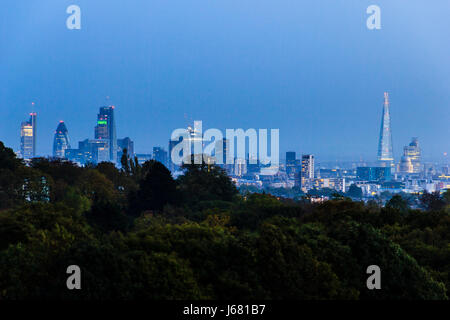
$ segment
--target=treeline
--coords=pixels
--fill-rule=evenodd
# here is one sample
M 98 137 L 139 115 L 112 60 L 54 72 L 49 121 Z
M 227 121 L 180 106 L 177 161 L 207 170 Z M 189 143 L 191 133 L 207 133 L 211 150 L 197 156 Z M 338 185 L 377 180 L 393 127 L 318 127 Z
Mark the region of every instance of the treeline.
M 110 162 L 81 168 L 69 162 L 36 158 L 27 166 L 0 142 L 0 300 L 32 299 L 95 300 L 122 299 L 432 299 L 448 299 L 450 263 L 450 195 L 427 194 L 422 198 L 425 210 L 411 210 L 401 197 L 394 197 L 384 208 L 373 202 L 366 204 L 339 197 L 319 205 L 279 198 L 266 194 L 240 194 L 222 169 L 214 166 L 202 165 L 185 166 L 183 175 L 175 180 L 161 163 L 150 161 L 142 165 L 124 155 L 120 171 Z M 82 271 L 82 290 L 68 290 L 66 269 L 69 265 L 78 265 Z M 368 290 L 366 268 L 377 264 L 381 269 L 381 290 Z

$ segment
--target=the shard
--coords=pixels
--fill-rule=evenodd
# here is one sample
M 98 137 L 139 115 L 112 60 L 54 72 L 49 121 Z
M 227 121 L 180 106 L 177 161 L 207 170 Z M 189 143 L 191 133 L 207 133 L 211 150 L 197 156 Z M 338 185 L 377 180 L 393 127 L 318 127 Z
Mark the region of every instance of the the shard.
M 386 167 L 393 167 L 394 163 L 392 134 L 391 125 L 390 107 L 389 100 L 389 94 L 385 91 L 384 96 L 383 111 L 381 123 L 379 142 L 378 151 L 378 160 L 381 166 Z

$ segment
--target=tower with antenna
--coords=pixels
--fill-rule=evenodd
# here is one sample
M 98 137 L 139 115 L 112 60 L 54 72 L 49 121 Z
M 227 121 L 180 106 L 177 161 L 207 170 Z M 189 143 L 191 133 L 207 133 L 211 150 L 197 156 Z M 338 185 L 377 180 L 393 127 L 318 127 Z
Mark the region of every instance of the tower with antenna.
M 393 145 L 391 125 L 390 107 L 389 96 L 388 92 L 384 92 L 384 96 L 383 111 L 382 115 L 380 132 L 378 150 L 378 158 L 379 164 L 383 167 L 394 167 Z
M 26 160 L 30 160 L 36 156 L 36 142 L 37 120 L 37 114 L 34 110 L 35 103 L 33 101 L 32 105 L 33 111 L 29 114 L 30 116 L 29 120 L 21 123 L 20 140 L 20 153 L 22 158 Z

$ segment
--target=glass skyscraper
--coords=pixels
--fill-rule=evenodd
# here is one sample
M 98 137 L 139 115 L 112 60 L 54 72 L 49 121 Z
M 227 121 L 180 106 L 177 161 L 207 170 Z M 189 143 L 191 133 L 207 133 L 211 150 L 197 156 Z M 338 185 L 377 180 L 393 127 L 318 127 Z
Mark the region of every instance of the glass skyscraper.
M 22 158 L 26 160 L 31 159 L 36 156 L 36 135 L 37 113 L 30 113 L 30 117 L 29 121 L 22 122 L 21 127 L 20 153 Z
M 389 100 L 389 96 L 387 92 L 385 92 L 384 95 L 383 111 L 381 123 L 379 142 L 378 151 L 378 160 L 381 166 L 386 167 L 393 167 L 394 163 L 393 151 L 393 147 L 391 127 L 390 106 Z
M 108 145 L 108 154 L 109 152 L 108 160 L 112 162 L 116 162 L 117 158 L 117 153 L 118 149 L 117 142 L 115 121 L 114 114 L 115 106 L 107 106 L 99 108 L 101 109 L 97 117 L 97 124 L 95 128 L 95 140 L 107 140 L 109 144 Z
M 314 155 L 302 155 L 301 167 L 300 178 L 301 187 L 303 191 L 307 192 L 312 186 L 312 182 L 314 178 L 314 165 L 315 167 Z
M 62 121 L 61 120 L 55 132 L 54 138 L 53 151 L 53 157 L 58 158 L 65 158 L 65 152 L 66 150 L 71 148 L 70 146 L 70 142 L 67 128 L 64 122 Z

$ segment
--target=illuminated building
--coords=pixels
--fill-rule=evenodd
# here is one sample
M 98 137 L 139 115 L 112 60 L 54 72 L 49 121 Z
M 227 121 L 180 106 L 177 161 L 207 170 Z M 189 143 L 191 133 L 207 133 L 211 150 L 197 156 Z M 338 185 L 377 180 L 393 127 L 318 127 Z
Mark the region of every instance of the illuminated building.
M 301 169 L 300 176 L 301 187 L 303 191 L 308 191 L 312 186 L 312 181 L 314 178 L 314 155 L 302 155 Z
M 390 105 L 389 100 L 389 96 L 387 92 L 385 92 L 384 95 L 383 112 L 381 124 L 379 141 L 378 152 L 378 160 L 381 166 L 386 167 L 393 167 L 394 163 L 393 150 L 393 145 L 391 128 Z
M 419 173 L 422 171 L 421 162 L 421 150 L 419 144 L 418 138 L 414 137 L 409 145 L 404 147 L 404 156 L 409 158 L 411 162 L 412 166 L 412 173 Z
M 107 161 L 116 162 L 117 158 L 117 152 L 118 150 L 116 134 L 116 129 L 114 115 L 115 106 L 107 106 L 99 108 L 101 109 L 97 117 L 97 124 L 95 128 L 95 140 L 105 140 L 109 143 L 107 147 L 109 156 Z
M 327 188 L 337 190 L 335 191 L 345 192 L 346 180 L 345 178 L 316 178 L 318 179 L 314 179 L 314 185 L 313 183 L 314 188 L 319 189 Z
M 31 159 L 36 156 L 36 124 L 37 113 L 30 113 L 30 117 L 29 121 L 22 122 L 21 127 L 20 153 L 23 159 L 27 160 Z
M 101 139 L 95 139 L 93 140 L 89 140 L 89 144 L 88 145 L 90 153 L 91 153 L 94 160 L 94 163 L 108 162 L 111 160 L 110 147 L 109 141 L 108 141 Z
M 71 148 L 70 146 L 70 142 L 67 128 L 64 122 L 60 121 L 54 135 L 53 152 L 53 157 L 58 158 L 64 158 L 65 156 L 65 152 L 66 150 Z
M 402 156 L 399 166 L 399 172 L 402 173 L 412 173 L 414 172 L 414 168 L 411 160 L 412 159 L 407 156 Z

